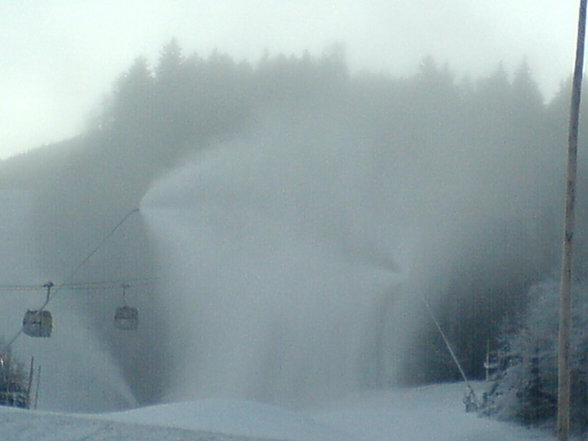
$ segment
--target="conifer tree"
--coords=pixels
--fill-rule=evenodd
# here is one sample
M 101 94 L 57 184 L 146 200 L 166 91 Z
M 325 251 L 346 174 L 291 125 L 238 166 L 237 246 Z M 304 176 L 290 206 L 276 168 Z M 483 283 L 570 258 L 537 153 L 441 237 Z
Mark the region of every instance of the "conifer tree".
M 24 371 L 23 365 L 18 362 L 13 356 L 11 351 L 8 349 L 0 353 L 0 405 L 27 408 L 29 407 L 29 394 L 27 377 Z
M 145 58 L 139 57 L 134 62 L 126 73 L 120 77 L 116 85 L 113 104 L 112 115 L 112 121 L 114 125 L 119 131 L 128 132 L 135 132 L 147 128 L 152 124 L 153 114 L 153 79 Z

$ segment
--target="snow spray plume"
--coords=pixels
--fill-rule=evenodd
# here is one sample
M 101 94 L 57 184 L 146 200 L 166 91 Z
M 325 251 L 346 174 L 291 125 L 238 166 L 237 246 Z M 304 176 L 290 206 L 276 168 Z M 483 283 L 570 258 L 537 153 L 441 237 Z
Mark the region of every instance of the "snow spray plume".
M 367 196 L 370 176 L 365 149 L 356 148 L 333 131 L 327 134 L 305 132 L 308 136 L 282 136 L 279 125 L 244 141 L 218 147 L 202 154 L 189 164 L 157 183 L 144 198 L 141 209 L 159 245 L 164 284 L 169 292 L 167 314 L 175 329 L 174 383 L 169 395 L 174 399 L 202 396 L 223 396 L 262 400 L 291 405 L 331 398 L 377 381 L 382 367 L 377 361 L 377 341 L 381 338 L 382 306 L 394 292 L 390 291 L 399 279 L 397 263 L 387 245 L 394 232 L 382 234 Z
M 408 135 L 398 136 L 393 148 L 381 149 L 375 141 L 379 128 L 350 124 L 348 119 L 305 110 L 294 115 L 277 116 L 239 140 L 204 151 L 192 161 L 155 183 L 143 199 L 141 209 L 157 243 L 164 288 L 168 291 L 166 316 L 172 330 L 170 399 L 215 396 L 246 398 L 295 405 L 329 399 L 365 387 L 378 387 L 394 381 L 410 352 L 408 345 L 428 318 L 419 300 L 425 294 L 434 305 L 442 299 L 456 273 L 483 268 L 488 275 L 502 264 L 505 251 L 498 247 L 496 232 L 511 225 L 534 226 L 526 220 L 534 217 L 536 208 L 525 199 L 535 189 L 534 168 L 522 174 L 515 152 L 503 156 L 498 148 L 491 152 L 455 142 L 455 136 L 411 140 Z M 523 261 L 518 250 L 509 259 Z M 485 250 L 472 259 L 470 250 Z

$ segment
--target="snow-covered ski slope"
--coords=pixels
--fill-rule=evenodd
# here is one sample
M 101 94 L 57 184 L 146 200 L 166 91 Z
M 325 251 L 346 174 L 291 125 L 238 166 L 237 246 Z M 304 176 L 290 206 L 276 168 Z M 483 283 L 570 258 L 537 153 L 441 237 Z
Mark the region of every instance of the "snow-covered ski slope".
M 251 438 L 202 432 L 185 429 L 161 426 L 108 421 L 103 419 L 38 412 L 32 412 L 1 408 L 0 413 L 0 440 L 5 441 L 135 441 L 258 441 Z
M 0 407 L 0 441 L 259 441 L 518 441 L 545 441 L 553 439 L 553 434 L 464 413 L 461 401 L 464 389 L 462 385 L 448 384 L 361 394 L 323 407 L 296 412 L 264 404 L 231 400 L 203 400 L 152 406 L 118 413 L 95 415 L 70 415 Z

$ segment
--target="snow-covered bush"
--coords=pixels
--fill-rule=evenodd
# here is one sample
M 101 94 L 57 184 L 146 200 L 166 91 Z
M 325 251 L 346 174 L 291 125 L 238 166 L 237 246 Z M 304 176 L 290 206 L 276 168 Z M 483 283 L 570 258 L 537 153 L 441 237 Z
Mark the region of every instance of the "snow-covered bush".
M 529 424 L 539 425 L 550 424 L 554 421 L 557 413 L 557 358 L 560 284 L 555 281 L 546 281 L 532 287 L 529 292 L 528 309 L 519 324 L 513 332 L 503 336 L 502 347 L 499 353 L 502 368 L 487 394 L 489 402 L 485 412 L 504 418 L 517 420 Z M 576 429 L 585 429 L 588 425 L 588 283 L 583 281 L 574 284 L 570 363 L 572 392 L 571 401 L 571 418 Z

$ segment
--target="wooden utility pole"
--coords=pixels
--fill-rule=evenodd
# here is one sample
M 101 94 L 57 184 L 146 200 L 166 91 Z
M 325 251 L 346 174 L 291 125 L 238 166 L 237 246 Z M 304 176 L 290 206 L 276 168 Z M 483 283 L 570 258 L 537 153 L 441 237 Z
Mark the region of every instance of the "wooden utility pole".
M 575 200 L 577 165 L 578 131 L 583 69 L 586 15 L 586 0 L 580 0 L 580 6 L 577 37 L 576 55 L 570 111 L 568 142 L 567 189 L 562 260 L 559 324 L 558 361 L 558 406 L 557 431 L 558 441 L 567 441 L 569 436 L 570 418 L 570 383 L 569 360 L 571 320 L 571 296 L 573 243 L 575 212 Z

